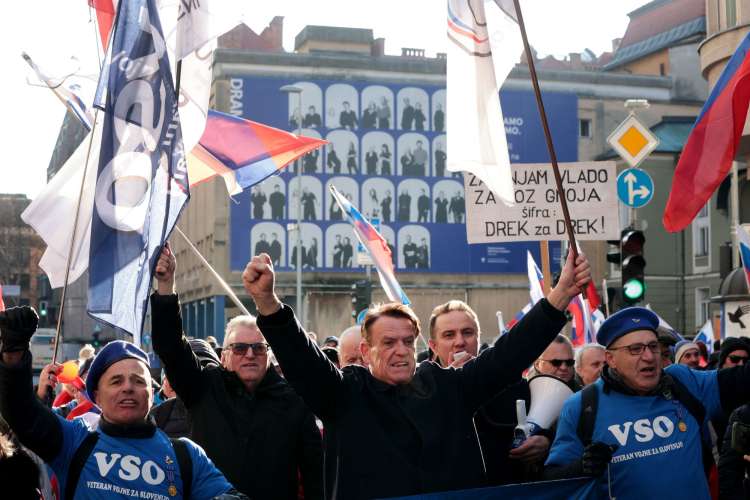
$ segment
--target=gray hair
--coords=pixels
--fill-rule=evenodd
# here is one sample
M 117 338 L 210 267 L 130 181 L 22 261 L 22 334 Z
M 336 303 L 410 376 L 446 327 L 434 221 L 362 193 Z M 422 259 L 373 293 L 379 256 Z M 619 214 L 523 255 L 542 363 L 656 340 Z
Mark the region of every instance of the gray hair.
M 256 317 L 249 315 L 242 315 L 232 318 L 227 324 L 225 330 L 225 334 L 223 342 L 223 348 L 227 348 L 231 342 L 230 343 L 230 339 L 239 326 L 243 326 L 251 328 L 257 328 L 257 324 Z
M 598 343 L 588 343 L 576 349 L 575 356 L 575 368 L 577 372 L 582 362 L 583 356 L 585 352 L 591 349 L 599 349 L 605 352 L 606 348 Z

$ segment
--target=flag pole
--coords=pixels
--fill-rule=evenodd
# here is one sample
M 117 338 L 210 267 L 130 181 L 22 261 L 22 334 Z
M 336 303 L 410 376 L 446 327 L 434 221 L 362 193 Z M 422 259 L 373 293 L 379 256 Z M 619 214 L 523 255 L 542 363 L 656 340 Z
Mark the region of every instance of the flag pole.
M 79 218 L 81 203 L 86 181 L 90 155 L 95 135 L 99 110 L 95 110 L 94 120 L 90 134 L 90 138 L 79 191 L 77 205 L 73 223 L 73 227 L 66 264 L 66 268 L 60 302 L 52 360 L 52 364 L 56 363 L 60 338 L 64 315 L 64 307 L 69 276 L 75 242 L 77 234 L 77 226 Z
M 546 142 L 555 178 L 557 191 L 559 196 L 562 210 L 567 231 L 570 248 L 574 256 L 574 262 L 578 255 L 577 246 L 569 213 L 555 151 L 543 102 L 532 54 L 528 40 L 519 0 L 514 0 L 514 4 L 518 20 L 536 99 L 541 121 L 545 135 Z
M 184 240 L 188 246 L 212 275 L 227 294 L 235 305 L 246 315 L 250 315 L 251 314 L 243 304 L 231 288 L 199 251 L 177 225 L 175 225 L 174 229 Z

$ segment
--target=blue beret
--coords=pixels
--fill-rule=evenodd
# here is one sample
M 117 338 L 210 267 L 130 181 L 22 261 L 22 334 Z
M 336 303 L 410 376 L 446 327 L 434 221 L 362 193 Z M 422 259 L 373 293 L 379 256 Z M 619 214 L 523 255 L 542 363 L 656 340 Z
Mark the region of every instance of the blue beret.
M 638 307 L 632 307 L 623 309 L 612 315 L 601 325 L 597 333 L 597 342 L 602 345 L 609 347 L 614 341 L 630 332 L 638 330 L 648 330 L 653 331 L 656 335 L 659 324 L 659 319 L 657 315 L 649 309 Z
M 94 391 L 97 389 L 99 380 L 106 370 L 115 363 L 124 359 L 135 359 L 142 362 L 148 367 L 150 367 L 147 355 L 142 350 L 132 343 L 120 340 L 116 340 L 108 343 L 96 356 L 90 367 L 86 381 L 86 389 L 90 400 L 94 402 Z

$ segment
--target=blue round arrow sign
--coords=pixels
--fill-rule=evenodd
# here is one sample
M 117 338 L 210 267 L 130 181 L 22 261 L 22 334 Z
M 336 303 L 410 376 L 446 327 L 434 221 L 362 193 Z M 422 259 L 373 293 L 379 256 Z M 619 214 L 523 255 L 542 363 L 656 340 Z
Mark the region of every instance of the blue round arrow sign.
M 653 181 L 647 172 L 643 170 L 635 168 L 630 168 L 623 171 L 618 175 L 617 182 L 617 188 L 618 198 L 626 205 L 635 208 L 643 207 L 653 199 L 654 188 Z

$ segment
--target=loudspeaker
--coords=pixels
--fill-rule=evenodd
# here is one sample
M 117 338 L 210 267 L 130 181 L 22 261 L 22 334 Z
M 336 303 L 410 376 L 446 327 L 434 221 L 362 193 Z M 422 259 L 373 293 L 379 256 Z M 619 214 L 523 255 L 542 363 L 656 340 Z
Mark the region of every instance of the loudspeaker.
M 561 412 L 564 403 L 573 393 L 569 386 L 561 380 L 553 376 L 547 375 L 538 375 L 528 381 L 531 397 L 531 403 L 529 412 L 527 418 L 527 422 L 544 429 L 549 429 L 557 420 Z

